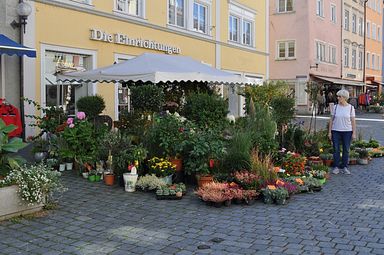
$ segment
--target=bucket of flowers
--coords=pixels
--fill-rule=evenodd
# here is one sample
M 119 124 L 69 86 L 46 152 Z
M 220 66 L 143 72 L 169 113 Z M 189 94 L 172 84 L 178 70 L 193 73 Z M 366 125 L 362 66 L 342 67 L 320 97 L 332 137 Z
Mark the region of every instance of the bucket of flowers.
M 154 157 L 149 160 L 148 159 L 149 174 L 154 174 L 158 177 L 162 179 L 166 184 L 172 184 L 172 176 L 176 171 L 176 166 L 173 164 L 168 160 L 164 158 L 158 157 Z

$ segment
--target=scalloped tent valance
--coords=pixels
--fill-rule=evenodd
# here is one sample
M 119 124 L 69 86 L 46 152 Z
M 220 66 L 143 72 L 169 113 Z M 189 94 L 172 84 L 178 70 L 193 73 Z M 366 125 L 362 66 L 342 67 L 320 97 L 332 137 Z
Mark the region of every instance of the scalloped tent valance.
M 32 58 L 36 58 L 36 50 L 31 48 L 26 47 L 12 40 L 6 36 L 2 34 L 0 34 L 0 56 L 1 54 L 14 55 L 21 56 L 25 55 Z
M 214 68 L 195 60 L 190 57 L 149 53 L 145 53 L 127 61 L 105 67 L 83 72 L 77 72 L 61 73 L 57 74 L 57 81 L 68 82 L 120 82 L 135 81 L 150 82 L 156 84 L 160 82 L 170 82 L 193 81 L 214 83 L 221 84 L 252 84 L 247 78 L 242 78 L 237 75 Z

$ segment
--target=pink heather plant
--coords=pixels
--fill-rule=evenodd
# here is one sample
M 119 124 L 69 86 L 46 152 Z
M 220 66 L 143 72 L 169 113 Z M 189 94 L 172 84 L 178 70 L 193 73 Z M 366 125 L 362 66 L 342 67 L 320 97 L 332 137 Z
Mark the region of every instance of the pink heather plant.
M 74 128 L 75 126 L 73 123 L 69 125 L 69 128 Z
M 84 112 L 78 112 L 77 115 L 76 115 L 79 120 L 83 120 L 87 117 L 86 116 Z

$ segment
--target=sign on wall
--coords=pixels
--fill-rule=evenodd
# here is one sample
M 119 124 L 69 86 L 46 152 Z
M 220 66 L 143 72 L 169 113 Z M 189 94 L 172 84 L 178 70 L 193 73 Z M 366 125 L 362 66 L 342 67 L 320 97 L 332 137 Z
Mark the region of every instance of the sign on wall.
M 91 33 L 90 40 L 100 41 L 108 43 L 112 43 L 136 47 L 150 49 L 164 52 L 168 54 L 181 54 L 181 49 L 178 47 L 166 44 L 160 43 L 156 41 L 147 39 L 137 38 L 132 38 L 124 34 L 117 33 L 113 34 L 110 34 L 98 29 L 90 29 Z

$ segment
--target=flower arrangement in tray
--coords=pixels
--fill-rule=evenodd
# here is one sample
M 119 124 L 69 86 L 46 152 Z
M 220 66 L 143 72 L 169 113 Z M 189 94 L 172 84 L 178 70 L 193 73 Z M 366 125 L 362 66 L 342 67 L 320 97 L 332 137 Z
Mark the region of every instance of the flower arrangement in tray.
M 178 184 L 167 185 L 163 185 L 158 188 L 156 192 L 156 198 L 159 200 L 165 199 L 172 200 L 181 199 L 184 193 L 185 195 L 186 193 L 186 188 L 185 184 L 182 183 L 178 183 Z
M 156 190 L 162 186 L 166 184 L 165 183 L 162 179 L 158 178 L 155 174 L 147 174 L 147 175 L 139 177 L 137 182 L 136 185 L 137 188 L 144 191 L 151 191 Z
M 212 182 L 206 184 L 202 187 L 201 187 L 195 192 L 202 200 L 206 202 L 221 203 L 232 199 L 233 198 L 233 194 L 230 190 L 227 183 Z
M 303 174 L 305 169 L 306 159 L 305 157 L 297 153 L 287 153 L 284 159 L 282 166 L 282 168 L 286 170 L 286 174 L 293 175 L 301 175 Z
M 148 161 L 149 172 L 150 174 L 154 174 L 158 177 L 165 177 L 174 174 L 176 171 L 176 166 L 173 164 L 168 160 L 164 158 L 154 157 L 149 160 Z

